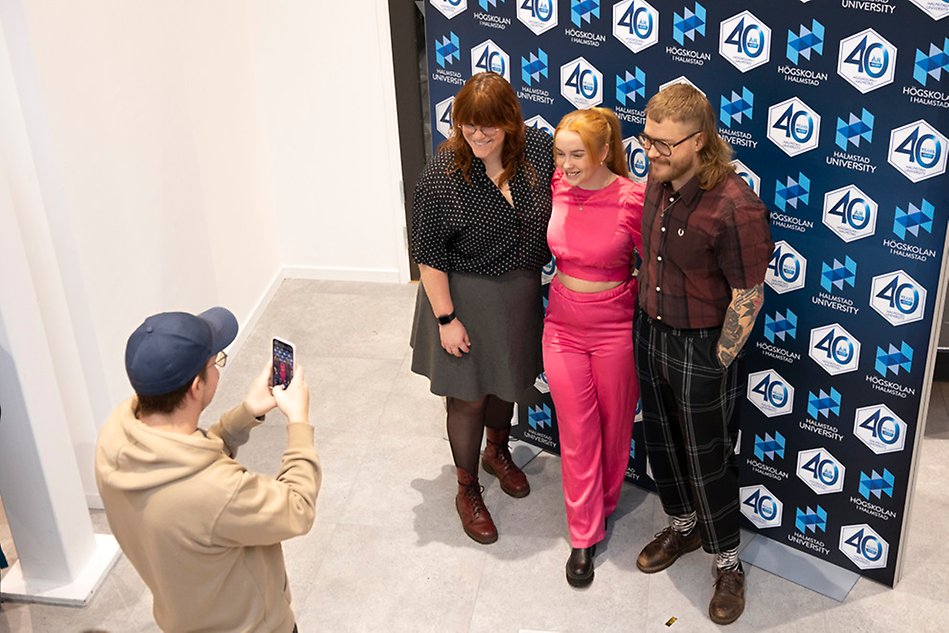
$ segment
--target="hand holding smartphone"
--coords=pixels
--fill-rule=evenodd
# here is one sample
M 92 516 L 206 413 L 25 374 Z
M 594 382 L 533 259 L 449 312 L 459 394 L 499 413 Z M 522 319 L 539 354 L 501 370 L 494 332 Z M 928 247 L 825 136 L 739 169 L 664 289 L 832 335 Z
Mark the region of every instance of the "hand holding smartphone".
M 280 385 L 287 389 L 292 379 L 295 362 L 295 346 L 290 342 L 277 337 L 273 337 L 272 347 L 273 363 L 271 382 L 272 387 Z

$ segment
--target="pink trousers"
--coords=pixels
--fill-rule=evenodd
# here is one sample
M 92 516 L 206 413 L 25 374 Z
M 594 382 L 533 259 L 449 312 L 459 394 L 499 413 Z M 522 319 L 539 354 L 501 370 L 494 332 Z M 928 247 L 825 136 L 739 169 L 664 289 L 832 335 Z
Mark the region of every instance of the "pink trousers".
M 605 537 L 604 519 L 614 511 L 617 505 L 629 458 L 632 429 L 639 392 L 634 361 L 632 331 L 637 289 L 637 280 L 631 279 L 616 288 L 597 293 L 581 293 L 569 290 L 556 277 L 551 284 L 543 340 L 544 367 L 556 411 L 560 442 L 562 478 L 571 546 L 577 548 L 591 547 Z

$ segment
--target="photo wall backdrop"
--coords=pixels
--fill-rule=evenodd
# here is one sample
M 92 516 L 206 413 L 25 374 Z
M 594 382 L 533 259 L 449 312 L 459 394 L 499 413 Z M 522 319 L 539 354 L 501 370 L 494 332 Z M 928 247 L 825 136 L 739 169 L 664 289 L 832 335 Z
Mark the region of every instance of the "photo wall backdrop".
M 643 107 L 650 97 L 669 83 L 688 81 L 706 94 L 718 115 L 720 133 L 735 148 L 735 168 L 768 206 L 776 246 L 767 275 L 766 301 L 747 349 L 749 370 L 739 446 L 741 509 L 749 529 L 891 586 L 896 580 L 921 426 L 926 370 L 934 350 L 933 326 L 937 296 L 945 287 L 944 264 L 949 193 L 946 180 L 949 122 L 949 3 L 942 0 L 777 0 L 773 2 L 622 0 L 427 0 L 426 14 L 433 141 L 436 147 L 450 131 L 452 97 L 470 75 L 490 69 L 508 78 L 519 96 L 527 124 L 550 132 L 565 112 L 597 105 L 613 108 L 623 122 L 623 135 L 633 178 L 644 181 L 649 164 L 635 137 L 644 127 Z M 523 439 L 557 453 L 557 418 L 542 375 L 537 382 L 541 403 L 520 408 L 516 433 Z M 641 424 L 636 424 L 627 478 L 650 488 Z M 554 264 L 543 272 L 549 282 Z

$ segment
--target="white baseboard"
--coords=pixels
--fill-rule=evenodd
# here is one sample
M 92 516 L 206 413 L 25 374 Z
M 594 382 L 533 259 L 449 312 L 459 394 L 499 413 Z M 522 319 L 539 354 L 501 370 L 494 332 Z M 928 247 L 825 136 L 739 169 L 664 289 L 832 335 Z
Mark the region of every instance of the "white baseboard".
M 275 274 L 269 285 L 263 292 L 248 316 L 240 325 L 239 332 L 230 348 L 232 353 L 238 353 L 248 334 L 254 327 L 274 297 L 282 282 L 286 279 L 299 279 L 388 283 L 400 283 L 400 271 L 396 269 L 363 269 L 324 267 L 284 267 Z
M 89 510 L 104 510 L 104 505 L 101 496 L 98 494 L 87 493 L 86 494 L 86 504 Z
M 230 346 L 230 354 L 234 354 L 238 353 L 247 337 L 254 327 L 270 303 L 285 278 L 285 269 L 281 269 L 274 275 L 269 285 L 263 292 L 255 304 L 246 319 L 241 322 L 237 336 Z

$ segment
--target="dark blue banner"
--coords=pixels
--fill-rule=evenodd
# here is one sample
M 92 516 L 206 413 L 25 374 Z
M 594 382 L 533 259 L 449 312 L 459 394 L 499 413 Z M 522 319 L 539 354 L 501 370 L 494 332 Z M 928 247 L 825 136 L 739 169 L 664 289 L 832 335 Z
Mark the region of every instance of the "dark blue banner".
M 427 0 L 426 9 L 433 137 L 436 145 L 449 133 L 452 97 L 471 74 L 491 69 L 511 80 L 529 125 L 550 130 L 567 111 L 599 105 L 614 109 L 620 117 L 633 178 L 645 179 L 648 163 L 634 136 L 642 130 L 646 100 L 671 82 L 689 82 L 704 92 L 719 114 L 720 133 L 735 149 L 735 168 L 769 207 L 776 248 L 767 274 L 767 299 L 747 348 L 749 368 L 739 450 L 742 510 L 747 528 L 889 585 L 895 584 L 920 432 L 921 404 L 934 349 L 933 329 L 945 253 L 949 195 L 946 184 L 949 114 L 949 3 L 942 0 L 778 0 L 768 3 L 622 0 Z M 517 435 L 556 453 L 556 411 L 547 395 L 540 405 L 521 408 Z M 650 488 L 641 425 L 635 425 L 628 479 Z

